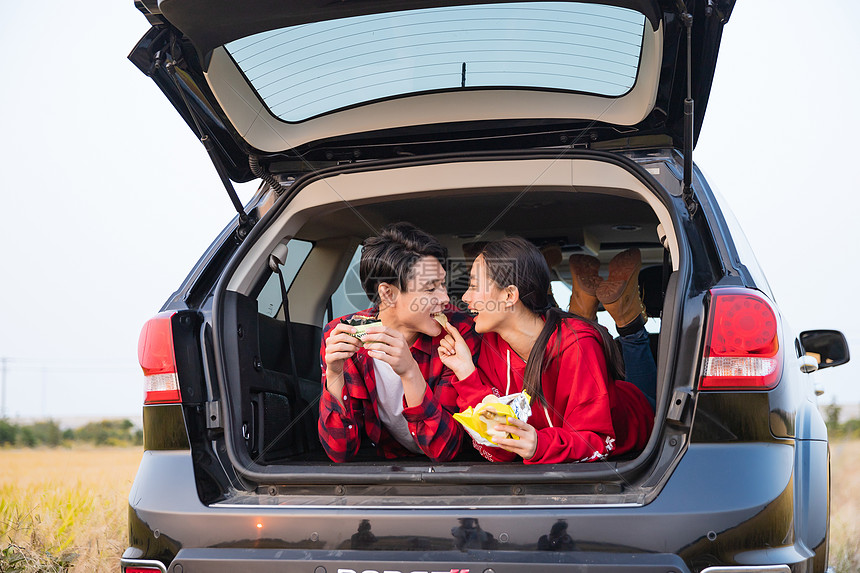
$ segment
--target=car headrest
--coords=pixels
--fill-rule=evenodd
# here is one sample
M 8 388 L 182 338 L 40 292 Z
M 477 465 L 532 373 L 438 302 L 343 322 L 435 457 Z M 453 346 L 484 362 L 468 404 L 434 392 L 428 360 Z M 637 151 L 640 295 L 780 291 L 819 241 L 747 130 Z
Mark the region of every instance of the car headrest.
M 642 301 L 645 307 L 647 315 L 653 317 L 659 317 L 663 307 L 663 268 L 661 264 L 647 267 L 641 269 L 638 278 L 639 283 L 642 295 Z

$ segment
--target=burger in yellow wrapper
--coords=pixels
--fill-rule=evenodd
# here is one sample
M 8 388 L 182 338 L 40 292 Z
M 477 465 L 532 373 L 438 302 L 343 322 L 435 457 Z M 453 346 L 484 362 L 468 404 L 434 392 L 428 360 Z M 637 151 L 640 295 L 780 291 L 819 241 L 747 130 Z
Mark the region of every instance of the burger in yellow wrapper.
M 341 318 L 341 322 L 355 327 L 356 331 L 350 335 L 361 341 L 363 346 L 373 344 L 369 341 L 366 343 L 362 340 L 365 335 L 368 328 L 383 325 L 379 318 L 359 315 L 355 315 L 348 319 Z
M 488 395 L 474 408 L 470 407 L 460 413 L 453 414 L 454 419 L 462 425 L 477 443 L 493 447 L 499 447 L 493 440 L 499 438 L 520 438 L 503 431 L 497 431 L 493 428 L 498 424 L 506 424 L 511 418 L 526 422 L 531 414 L 529 394 L 522 392 L 500 397 Z

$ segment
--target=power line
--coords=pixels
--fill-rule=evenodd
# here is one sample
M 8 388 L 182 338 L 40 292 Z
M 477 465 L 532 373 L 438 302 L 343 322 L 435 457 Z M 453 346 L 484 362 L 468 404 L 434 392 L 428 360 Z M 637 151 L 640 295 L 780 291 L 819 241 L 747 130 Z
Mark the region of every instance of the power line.
M 2 378 L 0 378 L 0 419 L 6 419 L 6 370 L 7 358 L 3 357 L 0 361 L 2 361 Z

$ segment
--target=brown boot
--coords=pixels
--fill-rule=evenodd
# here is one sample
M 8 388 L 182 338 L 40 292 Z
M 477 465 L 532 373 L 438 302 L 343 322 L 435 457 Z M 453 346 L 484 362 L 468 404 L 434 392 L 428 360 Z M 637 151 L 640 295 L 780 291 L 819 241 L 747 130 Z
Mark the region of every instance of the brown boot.
M 644 306 L 640 297 L 638 281 L 638 273 L 641 267 L 641 254 L 639 249 L 633 248 L 622 252 L 615 256 L 609 263 L 609 277 L 597 287 L 596 296 L 613 318 L 619 330 L 640 320 L 644 321 L 646 317 Z
M 587 255 L 574 254 L 570 256 L 569 263 L 572 279 L 572 292 L 569 304 L 569 312 L 590 320 L 596 320 L 596 313 L 599 302 L 596 293 L 603 280 L 598 274 L 600 264 L 597 258 Z
M 561 248 L 557 245 L 546 245 L 539 250 L 545 259 L 551 272 L 562 262 L 563 258 Z

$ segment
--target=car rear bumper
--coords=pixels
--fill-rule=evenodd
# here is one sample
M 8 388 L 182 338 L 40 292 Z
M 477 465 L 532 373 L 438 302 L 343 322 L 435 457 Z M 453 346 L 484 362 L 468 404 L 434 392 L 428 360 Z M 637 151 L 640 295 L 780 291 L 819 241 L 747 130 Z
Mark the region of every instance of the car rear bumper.
M 323 573 L 435 571 L 506 572 L 535 570 L 626 569 L 682 573 L 716 567 L 708 573 L 785 573 L 783 564 L 795 571 L 807 571 L 814 553 L 797 540 L 794 531 L 794 446 L 788 443 L 692 444 L 657 498 L 647 505 L 616 507 L 449 507 L 441 508 L 314 506 L 279 506 L 273 503 L 248 506 L 203 505 L 198 498 L 190 451 L 146 452 L 129 499 L 130 546 L 122 557 L 129 559 L 159 559 L 168 565 L 167 572 L 218 571 L 301 571 Z

